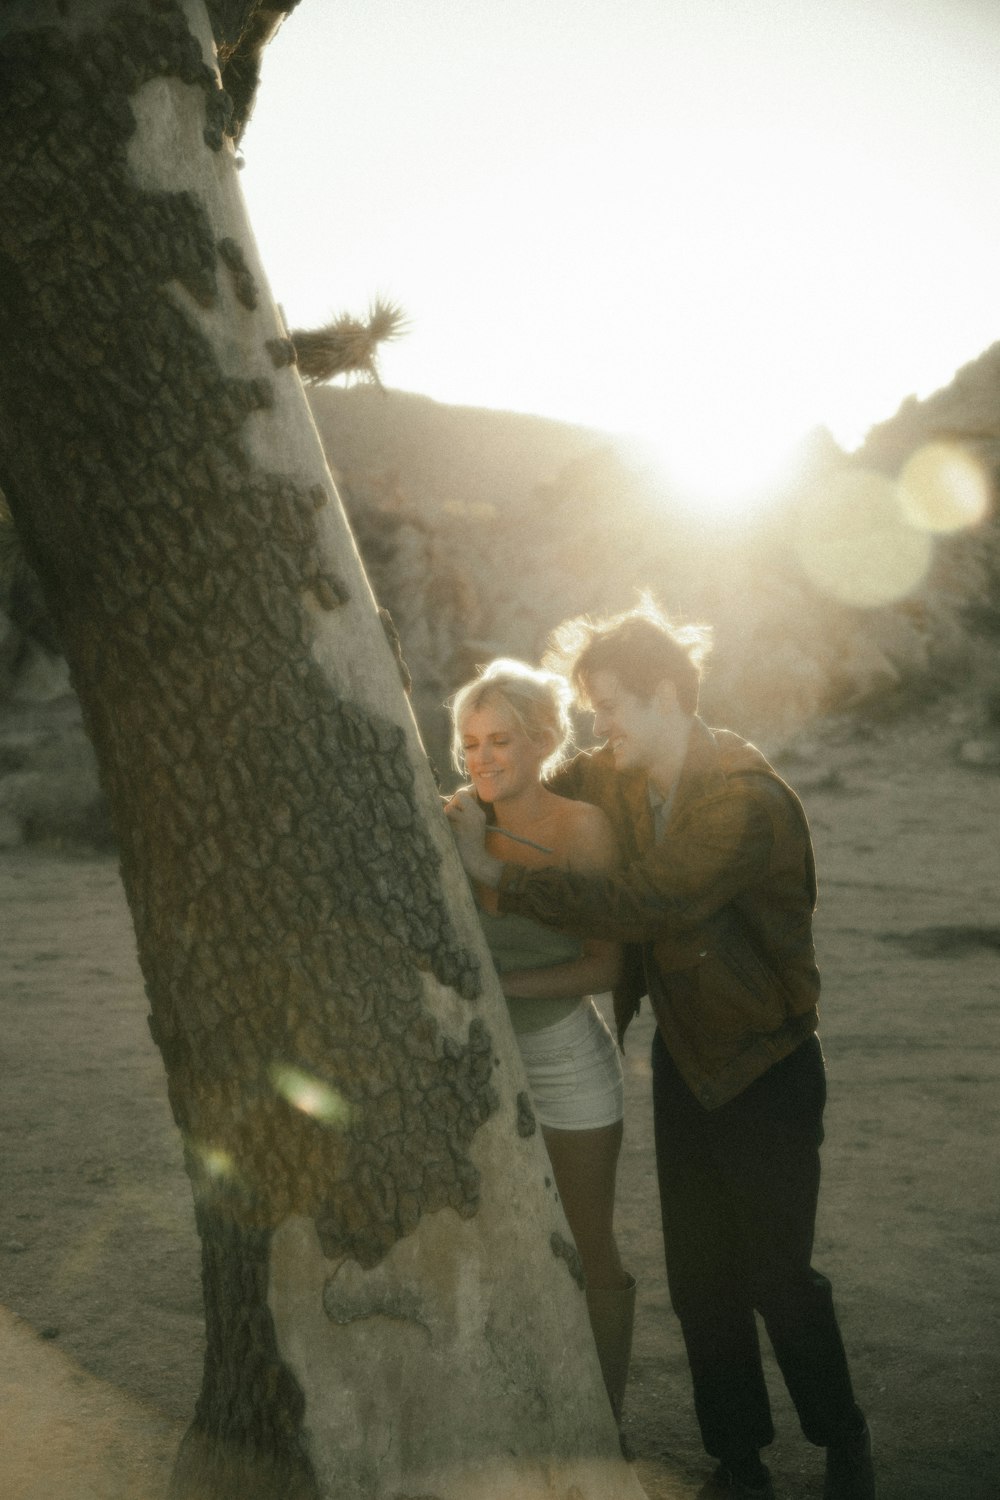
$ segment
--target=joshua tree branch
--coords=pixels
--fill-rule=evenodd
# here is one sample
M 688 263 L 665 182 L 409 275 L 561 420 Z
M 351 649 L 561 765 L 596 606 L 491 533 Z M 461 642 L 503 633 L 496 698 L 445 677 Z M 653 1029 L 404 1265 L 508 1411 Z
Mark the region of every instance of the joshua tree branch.
M 356 374 L 381 385 L 377 368 L 377 351 L 380 344 L 398 337 L 405 331 L 406 323 L 401 309 L 395 304 L 375 301 L 365 322 L 343 313 L 321 328 L 313 330 L 293 330 L 289 336 L 295 348 L 299 373 L 306 384 L 321 384 L 343 374 Z

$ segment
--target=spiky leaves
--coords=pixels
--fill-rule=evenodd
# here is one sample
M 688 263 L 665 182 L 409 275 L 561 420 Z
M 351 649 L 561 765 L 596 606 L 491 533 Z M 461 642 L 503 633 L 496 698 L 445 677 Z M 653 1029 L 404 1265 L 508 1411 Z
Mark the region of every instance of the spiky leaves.
M 303 381 L 311 385 L 324 383 L 343 375 L 355 375 L 381 386 L 377 365 L 378 346 L 402 336 L 406 328 L 406 320 L 400 307 L 394 303 L 378 300 L 370 307 L 367 322 L 344 313 L 322 327 L 314 330 L 293 330 L 290 336 L 296 352 L 298 368 Z

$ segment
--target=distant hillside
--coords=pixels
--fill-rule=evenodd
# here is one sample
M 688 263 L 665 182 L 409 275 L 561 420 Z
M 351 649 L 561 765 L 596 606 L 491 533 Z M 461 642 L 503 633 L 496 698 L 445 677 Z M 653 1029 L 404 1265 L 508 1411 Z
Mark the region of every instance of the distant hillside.
M 310 403 L 329 462 L 348 487 L 377 484 L 387 489 L 398 483 L 409 505 L 436 510 L 477 505 L 508 506 L 512 499 L 524 500 L 537 485 L 555 477 L 567 463 L 609 440 L 604 433 L 540 417 L 443 404 L 414 394 L 358 385 L 349 388 L 323 387 L 310 391 Z
M 797 473 L 760 513 L 722 524 L 699 519 L 656 473 L 638 467 L 627 446 L 609 434 L 537 417 L 445 405 L 411 394 L 360 387 L 319 389 L 309 399 L 375 595 L 392 613 L 413 679 L 412 702 L 432 763 L 449 780 L 447 698 L 478 664 L 500 653 L 537 660 L 554 625 L 570 614 L 626 609 L 646 587 L 673 613 L 712 624 L 716 643 L 702 701 L 706 718 L 730 724 L 775 750 L 826 714 L 888 713 L 958 686 L 971 706 L 965 720 L 1000 744 L 1000 531 L 996 495 L 1000 464 L 1000 344 L 962 369 L 949 387 L 920 402 L 911 397 L 850 456 L 820 432 L 803 445 Z M 0 570 L 0 845 L 32 837 L 104 838 L 106 824 L 89 751 L 37 585 L 22 566 L 13 574 Z M 804 563 L 800 535 L 809 528 L 829 555 L 845 554 L 860 578 L 914 546 L 905 528 L 870 524 L 868 478 L 874 513 L 905 461 L 922 443 L 951 437 L 978 457 L 994 485 L 993 513 L 967 531 L 917 540 L 927 561 L 892 603 L 871 605 L 827 589 Z M 859 495 L 847 525 L 832 499 L 842 481 Z M 717 441 L 727 441 L 723 413 Z
M 802 447 L 798 472 L 759 514 L 722 525 L 699 519 L 662 477 L 638 467 L 626 444 L 607 433 L 528 416 L 448 406 L 405 393 L 328 389 L 312 396 L 317 423 L 348 508 L 376 593 L 394 615 L 415 682 L 414 705 L 434 759 L 446 758 L 446 696 L 483 661 L 498 653 L 537 659 L 553 626 L 569 614 L 624 609 L 647 587 L 672 611 L 713 624 L 717 644 L 705 693 L 705 711 L 774 743 L 818 715 L 874 702 L 883 706 L 980 672 L 993 659 L 1000 622 L 1000 529 L 993 518 L 964 533 L 916 541 L 927 561 L 893 603 L 871 604 L 863 590 L 828 593 L 804 564 L 800 538 L 804 527 L 820 534 L 822 548 L 847 546 L 861 575 L 881 564 L 892 572 L 895 549 L 911 546 L 905 528 L 872 525 L 869 539 L 832 535 L 834 495 L 842 475 L 895 474 L 912 451 L 927 439 L 953 436 L 981 457 L 995 480 L 1000 468 L 1000 345 L 960 372 L 953 386 L 923 402 L 909 401 L 852 456 L 819 434 Z M 864 498 L 849 527 L 866 521 Z
M 937 439 L 954 439 L 983 456 L 992 468 L 1000 470 L 1000 346 L 999 342 L 993 344 L 974 360 L 961 367 L 948 385 L 923 400 L 910 396 L 903 402 L 894 416 L 871 429 L 857 455 L 861 461 L 896 471 L 919 445 Z

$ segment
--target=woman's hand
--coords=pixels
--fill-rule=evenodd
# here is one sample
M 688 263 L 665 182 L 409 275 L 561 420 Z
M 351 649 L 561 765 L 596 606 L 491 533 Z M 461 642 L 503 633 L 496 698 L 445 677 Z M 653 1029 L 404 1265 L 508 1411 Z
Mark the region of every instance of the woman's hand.
M 450 823 L 459 855 L 468 874 L 481 884 L 494 889 L 499 886 L 502 864 L 485 850 L 486 816 L 470 788 L 462 788 L 444 804 L 444 812 Z

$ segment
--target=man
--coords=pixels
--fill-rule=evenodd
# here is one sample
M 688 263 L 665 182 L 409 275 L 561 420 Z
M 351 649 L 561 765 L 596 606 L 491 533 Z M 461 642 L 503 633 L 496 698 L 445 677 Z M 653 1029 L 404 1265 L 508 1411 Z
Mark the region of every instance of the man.
M 614 997 L 620 1037 L 647 992 L 658 1022 L 653 1048 L 655 1138 L 669 1288 L 685 1341 L 703 1442 L 719 1466 L 702 1494 L 738 1500 L 774 1500 L 773 1485 L 759 1452 L 774 1437 L 754 1314 L 761 1314 L 806 1437 L 826 1450 L 825 1500 L 875 1500 L 869 1429 L 855 1401 L 829 1282 L 811 1267 L 826 1075 L 817 1035 L 819 979 L 811 934 L 816 888 L 811 838 L 800 802 L 755 748 L 728 731 L 710 730 L 696 714 L 706 634 L 674 630 L 648 599 L 638 609 L 601 623 L 569 622 L 555 637 L 579 700 L 594 711 L 594 732 L 604 749 L 577 757 L 553 782 L 554 790 L 602 805 L 619 832 L 626 859 L 620 873 L 597 878 L 562 869 L 505 865 L 485 852 L 482 812 L 466 793 L 448 808 L 464 864 L 474 879 L 498 891 L 500 912 L 516 912 L 573 932 L 623 940 L 642 963 L 636 981 Z

